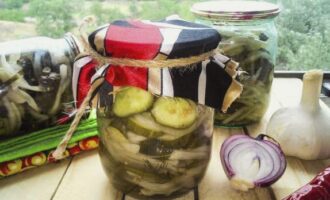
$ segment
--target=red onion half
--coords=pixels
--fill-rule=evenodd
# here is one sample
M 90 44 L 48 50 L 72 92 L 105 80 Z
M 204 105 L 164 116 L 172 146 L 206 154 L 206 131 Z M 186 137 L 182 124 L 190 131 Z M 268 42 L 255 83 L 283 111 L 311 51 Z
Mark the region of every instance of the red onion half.
M 266 187 L 277 181 L 284 173 L 286 166 L 286 159 L 278 143 L 268 136 L 262 134 L 255 138 L 245 135 L 234 135 L 225 140 L 221 147 L 220 154 L 221 161 L 225 172 L 231 182 L 231 185 L 236 189 L 244 191 L 256 187 Z

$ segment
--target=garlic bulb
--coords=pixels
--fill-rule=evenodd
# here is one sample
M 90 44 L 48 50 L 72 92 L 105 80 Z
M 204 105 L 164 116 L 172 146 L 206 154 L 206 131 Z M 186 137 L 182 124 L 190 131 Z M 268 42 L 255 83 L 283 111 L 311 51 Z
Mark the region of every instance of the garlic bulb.
M 303 89 L 300 104 L 294 107 L 281 108 L 273 114 L 267 127 L 267 134 L 279 142 L 285 155 L 297 157 L 301 159 L 310 160 L 330 158 L 330 109 L 322 104 L 320 106 L 319 99 L 323 75 L 322 70 L 311 70 L 306 73 L 303 78 Z

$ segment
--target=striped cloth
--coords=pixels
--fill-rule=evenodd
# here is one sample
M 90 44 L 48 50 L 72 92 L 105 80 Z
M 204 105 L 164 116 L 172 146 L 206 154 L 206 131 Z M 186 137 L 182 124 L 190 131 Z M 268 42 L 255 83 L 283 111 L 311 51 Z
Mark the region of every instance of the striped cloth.
M 209 59 L 191 66 L 176 68 L 157 68 L 121 66 L 106 65 L 102 67 L 96 72 L 95 67 L 99 64 L 89 56 L 86 56 L 77 58 L 74 65 L 73 82 L 73 92 L 78 108 L 90 87 L 90 83 L 103 76 L 106 80 L 99 90 L 100 96 L 100 106 L 111 106 L 113 99 L 109 93 L 123 86 L 135 86 L 149 91 L 156 95 L 188 98 L 200 104 L 209 106 L 219 110 L 225 111 L 230 105 L 240 94 L 242 90 L 242 86 L 224 69 L 224 65 L 215 57 Z M 139 59 L 140 60 L 160 60 L 178 58 L 187 58 L 211 51 L 216 49 L 221 39 L 221 37 L 216 30 L 206 26 L 177 19 L 171 19 L 155 22 L 147 21 L 125 20 L 116 21 L 106 26 L 101 27 L 88 36 L 88 40 L 91 47 L 101 55 L 109 57 Z

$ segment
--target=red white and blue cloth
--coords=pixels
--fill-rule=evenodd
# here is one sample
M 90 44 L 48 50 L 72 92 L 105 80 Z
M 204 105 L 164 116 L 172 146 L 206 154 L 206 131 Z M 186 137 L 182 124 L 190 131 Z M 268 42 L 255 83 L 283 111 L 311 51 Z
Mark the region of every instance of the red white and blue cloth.
M 225 111 L 230 105 L 240 94 L 242 90 L 242 86 L 237 82 L 233 76 L 226 72 L 219 56 L 216 56 L 204 61 L 191 66 L 176 68 L 148 68 L 148 66 L 138 67 L 105 65 L 101 67 L 96 71 L 97 62 L 90 56 L 78 57 L 74 64 L 73 78 L 72 80 L 73 92 L 77 107 L 79 107 L 90 87 L 91 83 L 100 77 L 104 77 L 105 81 L 99 89 L 100 99 L 99 106 L 110 106 L 114 98 L 109 93 L 117 88 L 124 86 L 135 86 L 149 91 L 157 95 L 188 98 L 198 103 L 212 107 L 219 110 Z M 177 19 L 169 19 L 156 22 L 132 20 L 120 20 L 99 28 L 89 35 L 88 40 L 91 47 L 102 56 L 121 58 L 127 58 L 143 60 L 151 60 L 181 58 L 186 58 L 208 52 L 217 48 L 221 38 L 220 34 L 214 29 L 206 26 Z

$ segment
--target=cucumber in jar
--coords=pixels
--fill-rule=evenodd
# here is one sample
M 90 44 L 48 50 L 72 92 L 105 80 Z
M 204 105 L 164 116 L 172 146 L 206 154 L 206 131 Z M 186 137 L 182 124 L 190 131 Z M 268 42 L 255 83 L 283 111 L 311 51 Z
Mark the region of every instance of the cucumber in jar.
M 179 129 L 186 128 L 190 126 L 196 121 L 197 117 L 197 108 L 196 104 L 192 101 L 177 97 L 173 98 L 159 97 L 154 104 L 153 101 L 154 99 L 152 94 L 144 90 L 134 87 L 126 87 L 119 90 L 116 94 L 115 100 L 113 106 L 113 113 L 117 116 L 122 118 L 131 116 L 135 114 L 141 113 L 146 111 L 152 106 L 151 112 L 156 122 L 162 125 L 170 127 Z M 151 130 L 157 133 L 157 126 L 151 123 L 145 125 L 147 130 Z M 132 123 L 135 124 L 136 121 L 133 117 Z
M 134 114 L 143 112 L 147 110 L 152 106 L 153 102 L 153 95 L 150 93 L 142 89 L 134 87 L 123 87 L 125 88 L 121 88 L 117 93 L 116 91 L 115 100 L 113 106 L 113 112 L 116 116 L 121 117 L 127 117 Z
M 158 137 L 162 135 L 163 135 L 162 128 L 153 118 L 149 112 L 144 112 L 146 113 L 137 114 L 133 116 L 128 118 L 127 123 L 127 128 L 131 131 L 137 134 L 150 138 Z
M 115 176 L 116 175 L 121 175 L 119 176 L 124 177 L 126 176 L 125 165 L 114 159 L 112 155 L 108 151 L 105 145 L 101 142 L 99 147 L 100 157 L 102 163 L 104 168 L 110 173 L 107 174 L 110 178 Z M 124 179 L 113 179 L 112 185 L 118 190 L 122 190 L 123 192 L 127 194 L 133 191 L 136 187 L 136 185 Z
M 144 136 L 150 138 L 157 138 L 166 141 L 173 142 L 180 138 L 189 134 L 193 132 L 200 124 L 200 120 L 195 120 L 195 122 L 188 127 L 179 129 L 173 128 L 159 124 L 154 118 L 150 112 L 144 112 L 146 113 L 137 114 L 132 116 L 127 119 L 127 129 L 132 132 L 136 134 Z
M 190 126 L 196 121 L 197 117 L 197 107 L 195 103 L 193 101 L 177 97 L 171 98 L 164 97 L 160 97 L 155 102 L 151 111 L 152 115 L 159 124 L 178 129 L 186 128 Z

